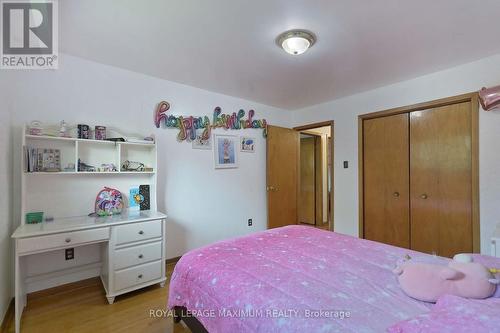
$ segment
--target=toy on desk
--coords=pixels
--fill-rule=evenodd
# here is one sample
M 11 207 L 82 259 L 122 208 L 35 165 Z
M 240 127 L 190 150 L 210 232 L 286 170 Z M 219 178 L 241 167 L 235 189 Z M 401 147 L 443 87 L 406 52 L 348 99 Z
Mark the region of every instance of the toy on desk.
M 26 214 L 26 223 L 29 224 L 35 224 L 43 222 L 43 217 L 44 213 L 42 212 L 32 212 Z
M 106 187 L 99 192 L 96 198 L 95 205 L 95 214 L 99 216 L 107 216 L 119 214 L 121 213 L 124 207 L 124 203 L 122 193 L 115 189 Z

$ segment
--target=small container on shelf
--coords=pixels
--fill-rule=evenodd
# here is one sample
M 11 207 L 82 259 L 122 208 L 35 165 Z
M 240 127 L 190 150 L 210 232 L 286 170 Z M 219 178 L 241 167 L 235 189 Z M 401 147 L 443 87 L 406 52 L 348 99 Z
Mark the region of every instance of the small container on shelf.
M 60 124 L 59 135 L 60 137 L 69 138 L 70 136 L 69 131 L 69 127 L 67 123 L 63 120 L 62 120 Z
M 82 124 L 80 124 L 76 127 L 78 127 L 78 138 L 81 139 L 89 139 L 90 137 L 90 128 L 88 125 Z
M 32 135 L 41 136 L 43 132 L 43 130 L 42 125 L 40 121 L 32 121 L 29 126 L 29 134 Z
M 104 126 L 95 126 L 95 133 L 94 131 L 95 140 L 106 140 L 106 127 Z

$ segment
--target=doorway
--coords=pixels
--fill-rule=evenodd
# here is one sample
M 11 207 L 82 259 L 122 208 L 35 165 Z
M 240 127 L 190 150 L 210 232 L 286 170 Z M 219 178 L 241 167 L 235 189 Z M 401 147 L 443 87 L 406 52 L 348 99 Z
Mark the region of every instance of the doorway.
M 299 163 L 300 171 L 298 177 L 298 224 L 310 225 L 321 229 L 333 231 L 333 122 L 325 122 L 293 128 L 299 132 L 300 145 L 299 143 Z
M 333 193 L 334 185 L 334 147 L 333 143 L 334 133 L 334 121 L 329 121 L 292 128 L 287 128 L 275 126 L 268 126 L 266 145 L 266 157 L 268 221 L 267 225 L 269 229 L 291 225 L 302 224 L 332 231 L 334 230 L 334 197 Z M 314 183 L 309 183 L 309 190 L 305 185 L 301 192 L 301 170 L 306 168 L 301 167 L 301 138 L 314 138 L 315 142 L 313 152 L 314 157 L 308 160 L 314 167 L 307 172 L 314 174 Z M 301 206 L 303 201 L 315 202 L 310 207 L 308 212 L 310 219 L 301 222 L 300 217 Z M 306 159 L 302 163 L 307 163 Z

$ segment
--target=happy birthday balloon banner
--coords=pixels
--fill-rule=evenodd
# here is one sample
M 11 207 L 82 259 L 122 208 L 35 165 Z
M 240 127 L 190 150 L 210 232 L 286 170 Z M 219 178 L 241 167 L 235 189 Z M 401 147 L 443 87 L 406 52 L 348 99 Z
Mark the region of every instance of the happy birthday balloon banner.
M 210 139 L 211 129 L 220 128 L 235 130 L 251 128 L 258 129 L 263 129 L 264 138 L 267 134 L 267 123 L 266 119 L 258 120 L 253 119 L 255 111 L 249 109 L 247 118 L 245 118 L 245 111 L 241 109 L 237 113 L 227 114 L 223 114 L 220 107 L 214 108 L 212 124 L 208 116 L 198 117 L 191 116 L 187 117 L 170 115 L 167 115 L 167 112 L 170 108 L 170 104 L 165 101 L 161 101 L 158 106 L 155 113 L 155 125 L 159 129 L 163 121 L 165 128 L 175 128 L 179 129 L 179 133 L 177 137 L 178 141 L 189 140 L 196 140 L 196 130 L 203 129 L 201 137 L 204 140 Z

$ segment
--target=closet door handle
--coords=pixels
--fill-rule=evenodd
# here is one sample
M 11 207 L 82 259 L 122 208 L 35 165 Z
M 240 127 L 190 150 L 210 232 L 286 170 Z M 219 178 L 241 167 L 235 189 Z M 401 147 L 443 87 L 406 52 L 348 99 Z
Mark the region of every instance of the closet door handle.
M 427 194 L 423 194 L 420 196 L 422 200 L 423 198 L 424 200 L 428 198 L 428 195 Z
M 393 197 L 397 198 L 400 197 L 400 193 L 398 192 L 394 192 L 393 195 Z

